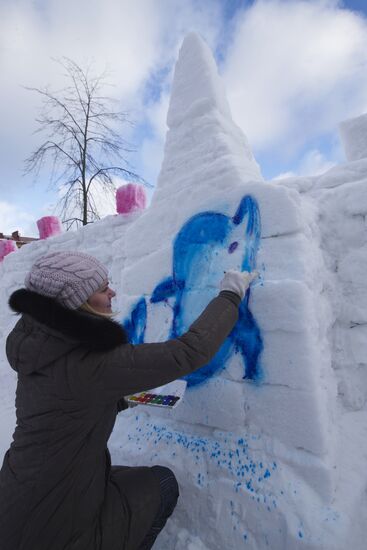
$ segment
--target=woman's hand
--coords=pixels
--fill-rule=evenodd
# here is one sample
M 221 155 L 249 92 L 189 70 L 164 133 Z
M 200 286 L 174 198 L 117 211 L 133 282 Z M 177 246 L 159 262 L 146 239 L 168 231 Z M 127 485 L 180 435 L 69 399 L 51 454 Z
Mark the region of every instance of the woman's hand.
M 241 272 L 233 270 L 229 270 L 231 271 L 226 272 L 220 284 L 220 289 L 221 291 L 225 290 L 233 292 L 240 296 L 241 300 L 243 299 L 252 281 L 259 276 L 259 271 L 254 271 L 250 272 L 246 271 Z

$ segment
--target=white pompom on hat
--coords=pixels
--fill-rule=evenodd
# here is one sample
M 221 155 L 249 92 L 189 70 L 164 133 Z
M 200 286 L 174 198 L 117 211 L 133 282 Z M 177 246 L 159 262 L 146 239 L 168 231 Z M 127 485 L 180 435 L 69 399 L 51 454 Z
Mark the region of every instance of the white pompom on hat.
M 89 297 L 102 287 L 108 280 L 108 270 L 95 258 L 87 254 L 80 252 L 65 251 L 63 252 L 54 252 L 39 258 L 33 265 L 30 271 L 25 278 L 25 285 L 27 289 L 37 293 L 54 299 L 62 305 L 70 309 L 76 309 L 88 300 Z

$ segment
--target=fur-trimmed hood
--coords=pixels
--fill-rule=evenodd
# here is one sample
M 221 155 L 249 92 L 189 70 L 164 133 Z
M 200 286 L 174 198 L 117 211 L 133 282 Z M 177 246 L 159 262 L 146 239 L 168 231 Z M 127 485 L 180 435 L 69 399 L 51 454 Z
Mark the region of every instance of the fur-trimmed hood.
M 127 336 L 123 327 L 116 322 L 106 318 L 96 316 L 83 311 L 67 309 L 53 299 L 25 289 L 19 289 L 10 296 L 9 303 L 10 308 L 16 313 L 29 315 L 31 318 L 54 331 L 58 332 L 75 342 L 83 344 L 91 350 L 96 351 L 107 351 L 127 342 Z

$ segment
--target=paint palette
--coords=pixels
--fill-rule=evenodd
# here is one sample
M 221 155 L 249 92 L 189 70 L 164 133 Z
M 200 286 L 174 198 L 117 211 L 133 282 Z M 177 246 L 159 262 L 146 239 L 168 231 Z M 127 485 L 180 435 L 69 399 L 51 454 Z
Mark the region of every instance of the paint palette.
M 134 394 L 125 398 L 130 406 L 147 405 L 157 407 L 162 407 L 168 409 L 173 409 L 182 401 L 187 385 L 186 381 L 182 380 L 178 380 L 163 386 L 146 391 Z

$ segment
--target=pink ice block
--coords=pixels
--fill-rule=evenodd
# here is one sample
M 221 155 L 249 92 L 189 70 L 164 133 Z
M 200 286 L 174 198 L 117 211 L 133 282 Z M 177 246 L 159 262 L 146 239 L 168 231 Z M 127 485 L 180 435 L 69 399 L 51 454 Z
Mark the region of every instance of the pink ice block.
M 6 255 L 7 255 L 12 252 L 17 250 L 17 246 L 15 241 L 11 240 L 1 239 L 0 242 L 0 261 L 2 261 Z
M 37 225 L 39 232 L 40 239 L 46 239 L 46 238 L 60 234 L 62 232 L 62 228 L 60 220 L 55 216 L 46 216 L 41 218 L 37 221 Z
M 129 183 L 118 188 L 116 192 L 116 209 L 119 214 L 125 214 L 145 209 L 146 205 L 146 196 L 144 187 L 142 185 L 131 183 Z

